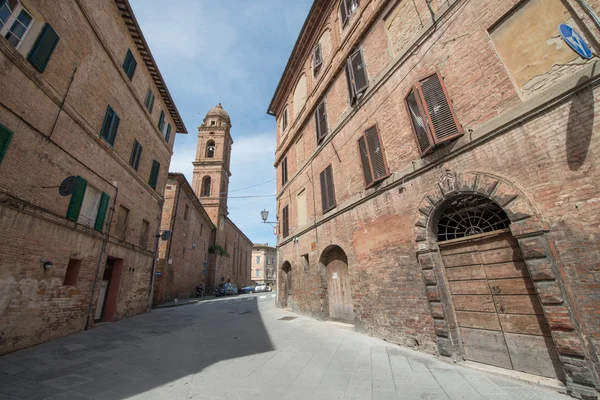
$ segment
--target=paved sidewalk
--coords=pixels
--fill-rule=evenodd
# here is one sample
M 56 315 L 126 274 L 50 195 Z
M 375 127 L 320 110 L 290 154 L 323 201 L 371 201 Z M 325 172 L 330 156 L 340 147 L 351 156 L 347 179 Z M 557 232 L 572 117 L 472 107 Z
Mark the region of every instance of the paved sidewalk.
M 442 362 L 433 357 L 275 308 L 272 299 L 255 296 L 240 296 L 172 308 L 161 309 L 28 349 L 0 358 L 0 398 L 4 400 L 25 399 L 81 400 L 86 399 L 183 399 L 205 400 L 228 399 L 355 399 L 359 400 L 396 399 L 439 399 L 550 400 L 571 398 L 554 391 L 505 377 Z M 285 315 L 294 319 L 281 320 Z

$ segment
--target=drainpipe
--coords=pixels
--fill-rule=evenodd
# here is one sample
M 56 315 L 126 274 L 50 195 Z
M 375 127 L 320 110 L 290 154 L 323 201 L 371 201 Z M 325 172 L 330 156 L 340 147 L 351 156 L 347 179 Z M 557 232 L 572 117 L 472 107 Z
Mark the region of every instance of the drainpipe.
M 592 19 L 597 28 L 600 29 L 600 20 L 599 18 L 593 9 L 587 2 L 586 0 L 577 0 L 581 6 L 585 9 L 588 14 Z
M 90 318 L 92 314 L 94 295 L 98 279 L 98 275 L 102 261 L 104 257 L 106 246 L 109 239 L 110 231 L 112 224 L 112 219 L 116 206 L 116 202 L 118 195 L 118 187 L 115 182 L 114 186 L 115 188 L 115 195 L 113 201 L 113 205 L 110 211 L 108 216 L 109 220 L 108 225 L 103 241 L 100 253 L 98 259 L 96 272 L 92 287 L 85 328 L 87 331 L 90 327 Z
M 164 203 L 164 198 L 160 203 L 160 209 L 159 213 L 157 234 L 155 236 L 155 249 L 153 254 L 153 258 L 149 285 L 148 296 L 149 296 L 148 301 L 147 312 L 150 312 L 152 308 L 152 302 L 154 287 L 155 273 L 156 265 L 156 261 L 158 253 L 158 245 L 160 240 L 161 234 L 160 235 L 161 228 L 160 224 L 161 222 Z

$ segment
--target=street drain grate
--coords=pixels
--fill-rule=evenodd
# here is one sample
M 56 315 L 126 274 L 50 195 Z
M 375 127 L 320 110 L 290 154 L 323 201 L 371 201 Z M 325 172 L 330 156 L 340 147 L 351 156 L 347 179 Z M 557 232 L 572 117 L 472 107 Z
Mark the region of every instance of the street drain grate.
M 285 317 L 283 317 L 278 320 L 288 321 L 296 319 L 298 317 L 287 316 Z

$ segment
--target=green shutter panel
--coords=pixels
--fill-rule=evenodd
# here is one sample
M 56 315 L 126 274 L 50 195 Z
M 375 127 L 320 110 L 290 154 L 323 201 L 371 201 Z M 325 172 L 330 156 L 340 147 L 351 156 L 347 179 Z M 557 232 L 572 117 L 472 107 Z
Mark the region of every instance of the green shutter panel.
M 170 124 L 168 124 L 166 133 L 165 138 L 166 142 L 168 143 L 170 139 L 171 129 L 172 129 Z
M 85 193 L 87 186 L 87 180 L 79 176 L 77 178 L 78 182 L 76 190 L 72 193 L 69 205 L 66 216 L 69 220 L 77 221 L 79 216 Z
M 97 215 L 95 223 L 95 229 L 101 232 L 103 230 L 104 224 L 105 219 L 108 207 L 110 196 L 103 192 L 101 196 L 101 198 Z
M 154 160 L 152 166 L 149 182 L 149 185 L 154 189 L 156 189 L 160 167 L 160 163 Z
M 163 111 L 162 110 L 159 118 L 158 127 L 158 129 L 162 131 L 164 125 L 164 121 L 165 115 Z
M 13 134 L 14 133 L 0 123 L 0 163 L 1 163 L 6 152 L 9 144 L 11 140 Z
M 46 24 L 38 38 L 33 48 L 28 57 L 28 61 L 40 72 L 43 73 L 60 39 L 59 37 L 50 24 Z

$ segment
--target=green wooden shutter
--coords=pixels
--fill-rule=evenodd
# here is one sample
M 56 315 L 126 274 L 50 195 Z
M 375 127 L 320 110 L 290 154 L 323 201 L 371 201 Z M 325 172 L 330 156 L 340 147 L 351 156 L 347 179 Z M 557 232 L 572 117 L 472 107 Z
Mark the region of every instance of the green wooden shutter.
M 101 198 L 97 215 L 95 223 L 95 229 L 101 232 L 103 230 L 104 224 L 105 219 L 108 207 L 110 196 L 103 192 L 101 196 Z
M 79 176 L 77 178 L 78 182 L 76 190 L 72 193 L 69 205 L 66 216 L 69 220 L 77 221 L 80 213 L 87 186 L 87 180 Z
M 160 163 L 155 160 L 154 159 L 152 166 L 151 172 L 149 180 L 149 185 L 154 189 L 156 189 L 157 182 L 160 169 Z
M 128 49 L 124 62 L 122 66 L 127 75 L 130 80 L 132 80 L 134 74 L 137 66 L 137 63 L 130 49 Z
M 158 127 L 161 133 L 164 125 L 164 121 L 165 115 L 163 111 L 162 110 L 159 118 Z
M 170 124 L 168 124 L 166 133 L 165 138 L 166 142 L 168 143 L 170 139 L 171 129 L 172 129 Z
M 6 152 L 9 144 L 11 140 L 13 134 L 14 133 L 0 123 L 0 163 L 1 163 Z
M 40 72 L 43 73 L 60 39 L 59 37 L 50 24 L 46 24 L 38 38 L 33 48 L 28 57 L 28 61 Z

